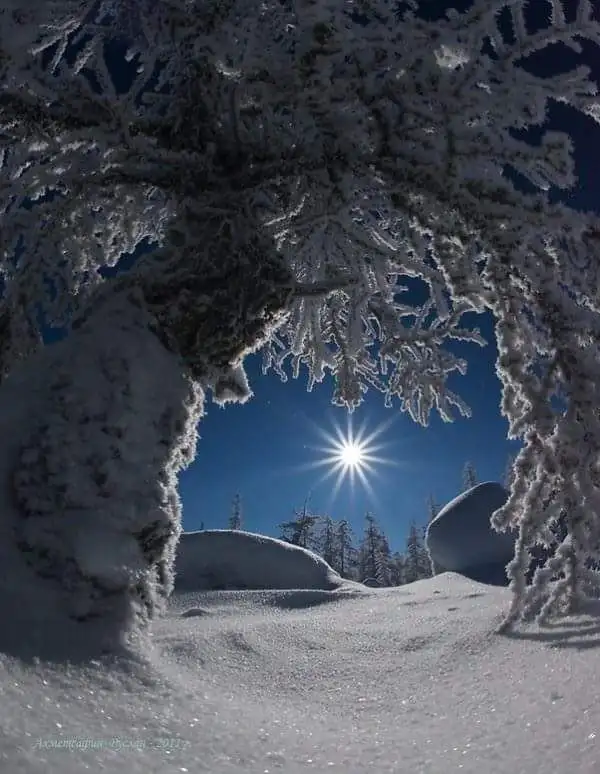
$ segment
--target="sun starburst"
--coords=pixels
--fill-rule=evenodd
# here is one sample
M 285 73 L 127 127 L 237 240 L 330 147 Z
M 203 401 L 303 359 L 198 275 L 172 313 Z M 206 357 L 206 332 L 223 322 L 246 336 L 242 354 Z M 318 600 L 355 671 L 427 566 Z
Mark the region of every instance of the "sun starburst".
M 375 495 L 369 479 L 377 475 L 379 465 L 397 465 L 390 457 L 380 456 L 385 444 L 376 443 L 377 439 L 387 430 L 393 419 L 380 424 L 368 435 L 364 425 L 355 433 L 351 416 L 349 416 L 345 432 L 337 423 L 332 433 L 319 429 L 320 433 L 326 442 L 326 446 L 316 447 L 324 456 L 310 465 L 310 467 L 324 467 L 328 468 L 321 480 L 336 476 L 335 484 L 332 493 L 333 498 L 337 495 L 344 480 L 348 478 L 352 488 L 358 480 L 371 495 Z
M 359 444 L 346 442 L 339 450 L 339 460 L 345 467 L 349 468 L 353 467 L 360 468 L 364 463 L 364 448 Z

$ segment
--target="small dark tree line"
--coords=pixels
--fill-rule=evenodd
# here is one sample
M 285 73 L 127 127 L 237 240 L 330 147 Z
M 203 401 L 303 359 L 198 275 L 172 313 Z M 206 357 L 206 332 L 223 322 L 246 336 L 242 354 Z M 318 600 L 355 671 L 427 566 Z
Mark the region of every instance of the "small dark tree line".
M 315 514 L 309 511 L 307 501 L 302 509 L 294 512 L 294 518 L 279 525 L 282 540 L 311 550 L 323 557 L 327 563 L 343 577 L 378 587 L 403 585 L 432 575 L 430 561 L 424 543 L 424 527 L 420 527 L 414 521 L 410 523 L 404 551 L 392 551 L 387 537 L 373 513 L 366 513 L 362 535 L 356 537 L 347 519 L 335 520 L 330 516 Z

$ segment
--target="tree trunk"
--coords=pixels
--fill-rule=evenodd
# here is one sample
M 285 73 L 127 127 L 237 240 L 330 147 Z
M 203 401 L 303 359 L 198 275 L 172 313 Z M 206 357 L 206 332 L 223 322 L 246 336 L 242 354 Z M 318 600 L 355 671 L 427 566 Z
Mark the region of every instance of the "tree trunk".
M 0 468 L 4 490 L 2 512 L 0 593 L 22 595 L 24 605 L 46 604 L 79 621 L 102 619 L 104 632 L 124 632 L 155 615 L 172 588 L 174 554 L 180 531 L 181 508 L 177 490 L 177 473 L 191 462 L 195 454 L 196 426 L 203 409 L 203 390 L 188 374 L 179 356 L 167 350 L 152 330 L 152 318 L 135 292 L 128 290 L 107 297 L 68 338 L 39 352 L 7 378 L 0 388 L 0 426 L 5 440 Z M 38 594 L 48 598 L 44 604 Z

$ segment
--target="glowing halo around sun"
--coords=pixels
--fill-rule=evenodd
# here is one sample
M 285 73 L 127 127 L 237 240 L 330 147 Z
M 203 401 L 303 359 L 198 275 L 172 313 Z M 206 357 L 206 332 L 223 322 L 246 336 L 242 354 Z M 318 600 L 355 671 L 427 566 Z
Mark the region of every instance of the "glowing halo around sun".
M 359 468 L 363 464 L 364 450 L 361 445 L 354 443 L 345 443 L 339 451 L 339 458 L 342 464 L 348 468 L 355 467 Z
M 349 417 L 345 433 L 339 425 L 334 425 L 334 432 L 327 432 L 319 428 L 319 432 L 326 442 L 326 446 L 317 448 L 324 456 L 310 465 L 311 468 L 318 467 L 324 467 L 328 468 L 321 480 L 336 476 L 335 485 L 331 495 L 336 496 L 344 480 L 348 478 L 352 487 L 358 480 L 370 494 L 374 494 L 369 478 L 378 475 L 377 468 L 381 465 L 397 465 L 394 461 L 380 454 L 385 445 L 375 443 L 379 436 L 385 432 L 393 420 L 381 424 L 367 436 L 364 425 L 358 432 L 354 432 L 351 417 Z

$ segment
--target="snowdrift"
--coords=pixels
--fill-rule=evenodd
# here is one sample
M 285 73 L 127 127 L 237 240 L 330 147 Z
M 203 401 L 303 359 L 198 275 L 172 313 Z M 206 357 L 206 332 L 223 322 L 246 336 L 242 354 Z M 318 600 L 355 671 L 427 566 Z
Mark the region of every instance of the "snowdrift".
M 511 637 L 493 634 L 511 599 L 508 589 L 481 585 L 450 573 L 398 588 L 363 590 L 358 594 L 319 592 L 331 598 L 326 604 L 310 605 L 310 591 L 176 592 L 170 600 L 168 615 L 153 622 L 152 636 L 128 657 L 104 658 L 82 664 L 30 662 L 0 654 L 0 771 L 7 774 L 188 774 L 452 774 L 566 774 L 598 774 L 598 695 L 596 679 L 599 640 L 597 616 L 568 617 L 558 626 L 543 630 L 534 625 Z M 307 605 L 285 606 L 288 596 L 307 597 Z
M 508 494 L 498 482 L 484 482 L 463 493 L 448 503 L 428 526 L 426 537 L 426 545 L 437 571 L 453 571 L 480 582 L 502 585 L 507 583 L 505 568 L 508 562 L 513 558 L 516 533 L 497 533 L 491 527 L 490 520 L 493 513 L 505 504 Z
M 321 558 L 310 551 L 274 538 L 243 531 L 231 530 L 206 530 L 194 532 L 183 533 L 178 545 L 175 564 L 175 588 L 179 590 L 239 590 L 298 589 L 334 590 L 347 583 Z

